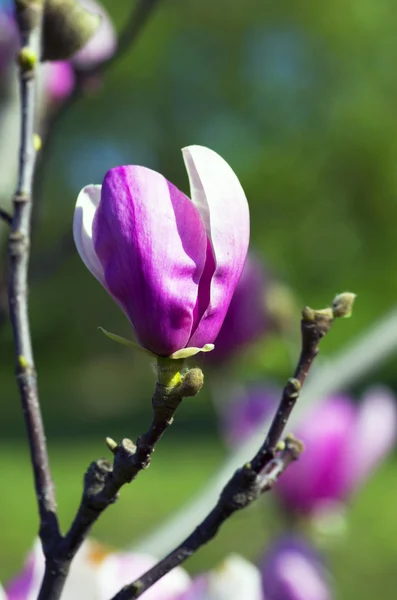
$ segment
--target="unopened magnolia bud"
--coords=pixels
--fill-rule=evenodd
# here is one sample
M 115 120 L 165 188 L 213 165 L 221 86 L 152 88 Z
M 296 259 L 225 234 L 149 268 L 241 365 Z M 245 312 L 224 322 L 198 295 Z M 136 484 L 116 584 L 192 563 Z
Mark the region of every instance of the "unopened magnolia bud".
M 345 292 L 338 295 L 334 298 L 332 306 L 333 312 L 334 317 L 347 318 L 351 316 L 353 304 L 357 295 L 349 292 Z
M 192 368 L 183 376 L 182 386 L 180 391 L 182 396 L 187 397 L 191 397 L 196 395 L 200 391 L 203 386 L 204 382 L 204 376 L 202 370 L 199 368 Z
M 43 35 L 42 60 L 64 60 L 69 58 L 84 47 L 96 32 L 100 26 L 101 18 L 100 14 L 93 14 L 82 7 L 80 3 L 75 0 L 46 0 L 45 4 L 43 24 Z

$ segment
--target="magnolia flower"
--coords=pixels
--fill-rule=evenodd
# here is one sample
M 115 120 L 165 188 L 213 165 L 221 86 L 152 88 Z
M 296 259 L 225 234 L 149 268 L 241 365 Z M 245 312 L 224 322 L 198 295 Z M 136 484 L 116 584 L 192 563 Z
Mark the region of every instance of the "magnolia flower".
M 261 575 L 258 568 L 239 555 L 230 555 L 215 569 L 198 577 L 193 581 L 188 590 L 181 595 L 177 600 L 264 600 L 262 591 L 261 580 Z
M 327 572 L 319 556 L 311 546 L 304 540 L 297 537 L 289 536 L 280 540 L 267 551 L 261 565 L 263 591 L 266 600 L 331 600 L 331 593 L 329 585 Z
M 86 600 L 108 600 L 123 586 L 137 578 L 156 563 L 156 559 L 149 555 L 129 553 L 109 553 L 103 546 L 89 539 L 82 545 L 73 562 L 62 595 L 62 600 L 75 600 L 80 597 Z M 36 600 L 44 573 L 44 558 L 39 540 L 37 540 L 32 551 L 28 557 L 21 573 L 6 586 L 6 592 L 3 596 L 5 600 Z M 168 574 L 142 595 L 142 600 L 176 600 L 190 585 L 190 578 L 182 568 L 177 568 Z
M 266 332 L 270 325 L 268 312 L 266 306 L 265 298 L 267 283 L 267 276 L 259 260 L 252 256 L 248 256 L 240 279 L 238 283 L 223 324 L 215 342 L 215 350 L 209 355 L 210 361 L 223 362 L 247 345 L 253 342 Z
M 207 348 L 215 339 L 221 327 L 245 262 L 249 240 L 249 214 L 247 200 L 238 179 L 227 163 L 213 151 L 201 146 L 191 146 L 183 149 L 183 155 L 190 182 L 191 200 L 162 175 L 145 167 L 125 166 L 114 168 L 107 172 L 102 185 L 90 185 L 83 188 L 77 200 L 73 227 L 75 243 L 83 262 L 123 310 L 130 321 L 140 345 L 154 354 L 167 357 L 182 349 L 186 349 L 185 356 Z
M 318 515 L 326 513 L 327 507 L 334 508 L 337 502 L 346 500 L 365 480 L 391 449 L 396 440 L 397 428 L 397 410 L 395 397 L 384 388 L 374 388 L 367 393 L 360 404 L 356 404 L 347 396 L 342 395 L 329 398 L 319 405 L 296 431 L 296 436 L 304 442 L 305 450 L 298 461 L 290 466 L 275 485 L 274 489 L 286 507 L 300 513 Z

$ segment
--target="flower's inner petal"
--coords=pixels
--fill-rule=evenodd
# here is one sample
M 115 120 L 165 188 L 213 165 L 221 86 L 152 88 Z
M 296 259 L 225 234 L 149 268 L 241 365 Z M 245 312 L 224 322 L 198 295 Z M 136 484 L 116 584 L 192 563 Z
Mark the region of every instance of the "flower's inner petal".
M 92 236 L 92 230 L 95 213 L 101 197 L 101 185 L 88 185 L 81 190 L 77 200 L 73 224 L 73 234 L 75 243 L 80 256 L 86 266 L 102 285 L 105 285 L 105 281 L 103 268 L 94 248 Z
M 220 329 L 245 262 L 249 240 L 249 216 L 248 205 L 244 192 L 238 179 L 228 164 L 217 154 L 211 150 L 200 146 L 191 146 L 183 149 L 183 155 L 189 178 L 193 203 L 197 206 L 206 228 L 207 235 L 211 243 L 215 264 L 210 287 L 210 301 L 188 344 L 199 346 L 214 340 Z M 207 295 L 208 282 L 205 277 L 202 282 L 204 294 Z M 211 263 L 205 271 L 206 277 L 213 267 Z M 212 256 L 207 255 L 210 261 Z
M 101 201 L 94 220 L 94 246 L 105 272 L 106 283 L 110 292 L 122 306 L 134 327 L 138 339 L 143 346 L 158 355 L 167 356 L 187 345 L 193 324 L 193 314 L 197 303 L 198 287 L 205 266 L 207 237 L 199 212 L 187 197 L 161 175 L 147 168 L 135 166 L 113 168 L 107 173 L 102 189 Z

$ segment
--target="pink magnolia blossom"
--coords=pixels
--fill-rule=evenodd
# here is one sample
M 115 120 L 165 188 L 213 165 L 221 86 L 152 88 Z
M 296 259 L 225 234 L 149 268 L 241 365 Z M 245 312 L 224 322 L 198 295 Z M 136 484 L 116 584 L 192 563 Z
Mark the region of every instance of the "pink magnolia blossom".
M 306 541 L 295 536 L 287 536 L 280 539 L 268 549 L 261 563 L 262 581 L 265 600 L 331 600 L 332 596 L 329 584 L 329 576 L 319 555 Z
M 249 240 L 249 214 L 247 200 L 238 179 L 228 164 L 216 152 L 200 146 L 190 146 L 183 149 L 183 155 L 190 182 L 191 200 L 162 175 L 145 167 L 135 166 L 116 167 L 107 172 L 102 185 L 91 185 L 83 188 L 78 198 L 74 218 L 74 237 L 78 252 L 86 266 L 121 307 L 130 321 L 140 345 L 156 355 L 169 356 L 181 349 L 203 347 L 213 342 L 221 327 L 245 262 Z
M 320 513 L 340 501 L 346 500 L 365 480 L 395 444 L 397 432 L 397 409 L 395 397 L 384 388 L 373 388 L 365 396 L 360 404 L 356 404 L 347 396 L 340 395 L 328 398 L 318 406 L 295 432 L 298 438 L 304 442 L 305 450 L 298 461 L 290 466 L 276 484 L 274 489 L 286 507 L 296 512 L 305 514 Z
M 123 586 L 137 578 L 157 562 L 155 558 L 147 554 L 124 553 L 109 553 L 103 546 L 89 539 L 84 543 L 74 559 L 62 596 L 62 600 L 75 600 L 80 597 L 86 600 L 108 600 Z M 44 573 L 44 558 L 39 540 L 37 540 L 32 551 L 29 555 L 20 574 L 8 584 L 2 598 L 0 589 L 0 600 L 36 600 Z M 142 600 L 176 600 L 190 585 L 190 578 L 182 568 L 177 568 L 168 574 L 142 595 Z

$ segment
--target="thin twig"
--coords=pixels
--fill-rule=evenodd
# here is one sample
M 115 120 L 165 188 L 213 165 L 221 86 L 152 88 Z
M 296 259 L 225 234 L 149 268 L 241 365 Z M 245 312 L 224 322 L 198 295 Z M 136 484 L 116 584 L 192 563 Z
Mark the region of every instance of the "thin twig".
M 44 546 L 59 535 L 54 487 L 50 471 L 46 442 L 39 402 L 28 315 L 28 305 L 27 282 L 30 242 L 30 226 L 32 206 L 32 189 L 36 155 L 33 143 L 35 121 L 36 65 L 39 55 L 41 28 L 42 3 L 35 1 L 33 9 L 27 1 L 20 12 L 16 1 L 17 13 L 19 17 L 21 40 L 21 49 L 19 54 L 21 102 L 21 130 L 18 181 L 17 188 L 13 201 L 13 215 L 8 243 L 9 271 L 8 291 L 9 307 L 14 339 L 16 362 L 16 374 L 28 436 L 35 483 L 36 494 L 40 517 L 40 536 Z M 23 19 L 23 13 L 31 9 L 36 11 L 36 19 Z
M 12 215 L 7 211 L 4 209 L 0 208 L 0 219 L 4 221 L 6 224 L 11 225 L 12 223 Z
M 149 466 L 152 454 L 163 433 L 171 424 L 176 410 L 184 397 L 194 395 L 200 390 L 203 383 L 202 375 L 200 369 L 191 369 L 177 388 L 170 389 L 158 383 L 152 399 L 153 417 L 150 427 L 146 433 L 140 436 L 135 445 L 130 439 L 123 439 L 120 444 L 109 438 L 105 441 L 114 455 L 113 464 L 105 458 L 92 462 L 85 475 L 82 499 L 75 518 L 67 534 L 52 547 L 51 554 L 47 559 L 45 574 L 38 600 L 59 600 L 69 569 L 71 562 L 93 525 L 107 507 L 116 502 L 120 488 L 124 485 L 133 481 L 141 471 Z M 195 384 L 191 385 L 192 380 Z
M 232 514 L 248 506 L 261 495 L 271 489 L 274 482 L 292 460 L 297 459 L 302 449 L 301 443 L 289 436 L 285 441 L 285 448 L 278 452 L 278 444 L 292 410 L 299 396 L 300 390 L 305 381 L 311 365 L 318 352 L 320 339 L 331 329 L 333 321 L 332 310 L 314 311 L 306 307 L 302 314 L 301 328 L 302 338 L 302 346 L 299 361 L 293 378 L 289 380 L 284 388 L 280 404 L 265 440 L 251 461 L 247 463 L 237 470 L 223 489 L 215 506 L 194 531 L 174 550 L 137 580 L 121 589 L 111 600 L 135 600 L 160 579 L 174 568 L 181 564 L 215 536 L 221 526 Z

